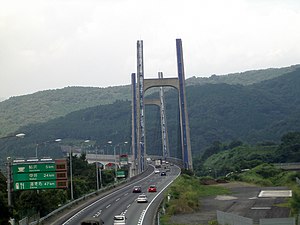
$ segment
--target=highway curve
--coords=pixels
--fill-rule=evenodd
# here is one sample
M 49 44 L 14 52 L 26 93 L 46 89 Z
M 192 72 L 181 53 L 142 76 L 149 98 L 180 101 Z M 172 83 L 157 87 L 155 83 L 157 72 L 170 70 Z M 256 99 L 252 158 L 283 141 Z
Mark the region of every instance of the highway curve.
M 167 186 L 173 182 L 180 173 L 180 168 L 176 166 L 172 166 L 170 172 L 167 172 L 167 176 L 163 176 L 154 173 L 154 167 L 150 165 L 145 173 L 135 181 L 120 188 L 118 188 L 108 193 L 102 195 L 95 199 L 85 207 L 79 211 L 66 214 L 48 224 L 59 225 L 77 225 L 86 217 L 100 217 L 106 224 L 113 224 L 113 216 L 123 214 L 127 217 L 127 224 L 134 225 L 152 225 L 156 210 L 163 196 L 163 192 Z M 142 187 L 142 193 L 146 194 L 148 198 L 148 203 L 137 203 L 136 199 L 140 193 L 132 193 L 133 186 L 138 185 Z M 157 186 L 157 193 L 148 193 L 147 188 L 153 184 Z

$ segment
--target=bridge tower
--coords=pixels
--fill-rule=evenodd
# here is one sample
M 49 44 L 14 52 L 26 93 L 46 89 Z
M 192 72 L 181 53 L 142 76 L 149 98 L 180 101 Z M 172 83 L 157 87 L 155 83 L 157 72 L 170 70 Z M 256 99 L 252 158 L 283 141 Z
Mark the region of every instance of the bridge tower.
M 179 104 L 181 136 L 181 142 L 182 160 L 183 168 L 189 170 L 193 170 L 192 161 L 190 138 L 189 126 L 185 92 L 185 79 L 183 59 L 183 55 L 182 44 L 181 39 L 176 39 L 177 60 L 178 78 L 162 78 L 162 76 L 157 79 L 144 79 L 143 47 L 143 41 L 141 40 L 137 41 L 137 87 L 135 87 L 134 79 L 132 77 L 132 89 L 137 88 L 136 99 L 136 105 L 134 101 L 132 106 L 133 116 L 133 120 L 137 121 L 133 123 L 132 132 L 132 136 L 133 140 L 136 136 L 136 141 L 133 141 L 132 147 L 134 158 L 136 154 L 136 161 L 138 165 L 137 169 L 138 173 L 143 172 L 144 169 L 146 149 L 145 127 L 144 106 L 145 108 L 144 94 L 147 90 L 153 87 L 158 87 L 169 86 L 173 87 L 177 89 L 179 94 Z M 163 155 L 167 154 L 167 152 L 163 152 Z M 133 96 L 133 101 L 135 97 Z

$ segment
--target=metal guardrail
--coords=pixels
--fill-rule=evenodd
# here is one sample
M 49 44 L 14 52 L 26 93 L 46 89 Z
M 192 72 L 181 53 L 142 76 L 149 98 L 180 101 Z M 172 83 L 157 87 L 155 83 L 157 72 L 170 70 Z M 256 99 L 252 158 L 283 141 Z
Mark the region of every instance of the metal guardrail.
M 294 162 L 296 163 L 275 163 L 273 164 L 275 167 L 287 170 L 294 170 L 292 169 L 296 170 L 300 170 L 300 163 L 298 162 Z
M 130 179 L 131 178 L 124 180 L 119 182 L 115 184 L 110 185 L 97 191 L 90 193 L 79 198 L 66 204 L 59 208 L 53 211 L 44 217 L 41 218 L 37 221 L 35 221 L 28 224 L 30 225 L 34 225 L 43 224 L 43 222 L 52 217 L 65 210 L 66 209 L 70 208 L 75 205 L 82 201 L 86 200 L 92 197 L 96 196 L 101 193 L 108 191 L 117 186 L 119 186 L 123 184 L 128 182 Z
M 55 216 L 59 213 L 63 212 L 66 209 L 70 208 L 75 205 L 82 201 L 86 200 L 92 197 L 108 191 L 116 187 L 126 183 L 135 179 L 142 175 L 146 170 L 144 172 L 130 178 L 128 178 L 119 182 L 106 186 L 106 187 L 94 192 L 90 193 L 79 198 L 66 204 L 59 208 L 53 211 L 44 217 L 43 217 L 36 221 L 29 223 L 29 225 L 34 225 L 45 224 L 42 222 L 44 222 L 49 219 L 53 216 Z

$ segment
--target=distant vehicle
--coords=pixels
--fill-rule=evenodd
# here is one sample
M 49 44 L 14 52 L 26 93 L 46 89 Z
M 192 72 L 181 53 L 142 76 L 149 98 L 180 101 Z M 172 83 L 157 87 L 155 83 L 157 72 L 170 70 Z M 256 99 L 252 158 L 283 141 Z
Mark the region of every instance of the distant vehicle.
M 122 215 L 116 215 L 115 217 L 114 215 L 114 220 L 113 225 L 126 225 L 126 220 L 127 220 L 126 216 Z
M 161 172 L 157 169 L 155 169 L 154 172 L 156 174 L 160 173 Z
M 144 194 L 142 194 L 138 196 L 137 201 L 139 203 L 147 203 L 148 201 L 147 196 Z
M 172 163 L 170 163 L 170 166 L 174 166 L 174 164 Z
M 141 193 L 142 191 L 141 186 L 134 186 L 133 191 L 131 192 L 136 193 Z
M 86 219 L 82 220 L 80 224 L 83 225 L 102 225 L 104 224 L 103 220 L 99 217 L 98 218 L 96 217 L 87 217 L 89 218 L 84 218 Z
M 159 159 L 155 160 L 155 166 L 156 168 L 160 168 L 161 166 L 161 161 L 162 160 Z
M 164 171 L 162 171 L 160 175 L 162 176 L 166 176 L 166 172 Z
M 148 192 L 157 192 L 157 189 L 155 185 L 150 185 L 148 189 Z

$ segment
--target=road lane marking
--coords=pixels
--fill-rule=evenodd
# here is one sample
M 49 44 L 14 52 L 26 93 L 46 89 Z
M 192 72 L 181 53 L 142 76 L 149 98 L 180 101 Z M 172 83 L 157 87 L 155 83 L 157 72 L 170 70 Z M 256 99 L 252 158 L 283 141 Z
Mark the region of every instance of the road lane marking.
M 146 210 L 143 210 L 141 214 L 138 222 L 137 225 L 141 225 L 143 222 L 143 220 Z
M 115 200 L 116 202 L 120 200 L 120 198 L 118 198 Z
M 142 214 L 141 223 L 138 223 L 138 225 L 142 225 L 143 223 L 144 218 L 147 211 L 156 198 L 172 183 L 173 183 L 176 178 L 180 175 L 180 173 L 171 181 L 157 194 L 148 205 L 145 210 L 143 210 Z
M 84 211 L 89 208 L 93 206 L 104 199 L 105 199 L 115 194 L 120 192 L 124 189 L 131 187 L 129 186 L 134 186 L 134 185 L 143 181 L 147 179 L 153 175 L 154 173 L 154 171 L 147 176 L 141 179 L 126 186 L 118 190 L 114 191 L 111 193 L 103 197 L 92 203 L 77 213 L 72 216 L 68 219 L 61 225 L 65 225 L 70 223 L 69 222 L 73 220 L 73 219 L 77 217 Z M 128 194 L 127 192 L 126 194 Z
M 110 204 L 106 206 L 106 209 L 110 207 L 112 205 Z

